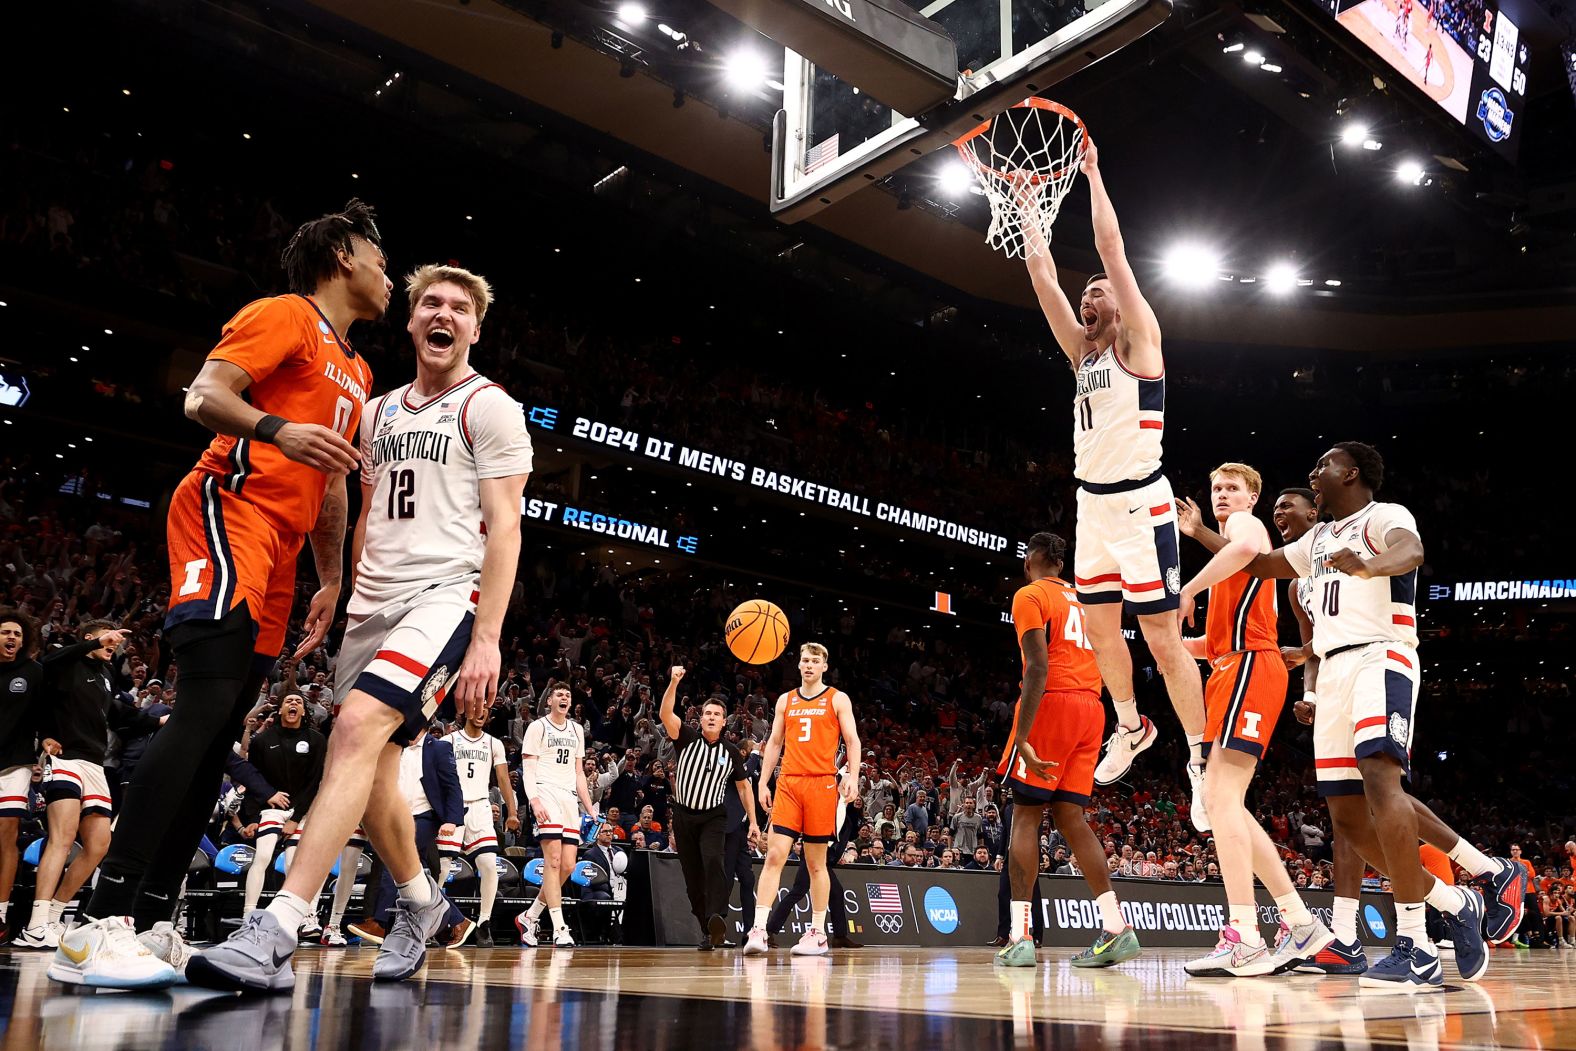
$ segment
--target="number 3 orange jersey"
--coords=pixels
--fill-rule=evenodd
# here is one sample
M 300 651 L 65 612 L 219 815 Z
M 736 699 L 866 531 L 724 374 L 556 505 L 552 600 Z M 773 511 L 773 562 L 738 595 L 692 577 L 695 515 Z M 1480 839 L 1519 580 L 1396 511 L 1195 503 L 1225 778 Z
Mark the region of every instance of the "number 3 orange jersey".
M 372 381 L 370 366 L 341 339 L 311 299 L 297 294 L 252 301 L 227 323 L 210 359 L 226 361 L 242 369 L 252 378 L 244 396 L 255 408 L 294 423 L 327 426 L 353 442 Z M 285 533 L 309 533 L 316 522 L 329 476 L 311 467 L 288 460 L 274 445 L 218 434 L 200 458 L 195 470 L 216 477 L 224 489 L 254 506 L 269 522 Z
M 833 704 L 838 692 L 835 688 L 827 686 L 815 698 L 806 698 L 796 689 L 785 694 L 783 749 L 781 772 L 784 776 L 835 774 L 837 752 L 841 736 L 841 725 Z
M 1046 577 L 1027 584 L 1015 593 L 1012 608 L 1012 620 L 1019 639 L 1030 630 L 1042 627 L 1046 633 L 1048 656 L 1047 693 L 1086 690 L 1099 694 L 1102 684 L 1092 647 L 1085 638 L 1082 607 L 1072 586 L 1058 578 Z

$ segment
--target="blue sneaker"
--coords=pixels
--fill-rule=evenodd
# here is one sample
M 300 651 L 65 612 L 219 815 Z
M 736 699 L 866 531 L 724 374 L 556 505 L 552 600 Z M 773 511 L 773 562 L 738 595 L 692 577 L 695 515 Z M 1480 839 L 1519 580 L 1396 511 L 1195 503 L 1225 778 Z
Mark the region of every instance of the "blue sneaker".
M 1395 992 L 1425 991 L 1443 988 L 1443 975 L 1441 963 L 1436 955 L 1416 946 L 1410 937 L 1398 937 L 1394 949 L 1385 959 L 1374 965 L 1358 979 L 1361 988 Z
M 1293 968 L 1296 973 L 1347 976 L 1361 975 L 1368 970 L 1368 962 L 1360 942 L 1346 943 L 1336 941 L 1323 948 L 1312 957 L 1301 961 Z
M 1485 905 L 1482 897 L 1474 887 L 1462 887 L 1467 902 L 1458 914 L 1443 913 L 1442 917 L 1449 931 L 1454 945 L 1456 966 L 1462 979 L 1474 983 L 1486 972 L 1489 963 L 1487 947 L 1483 932 Z
M 1484 935 L 1491 944 L 1501 944 L 1510 939 L 1518 929 L 1524 917 L 1528 877 L 1524 866 L 1505 858 L 1494 858 L 1500 871 L 1478 877 L 1471 882 L 1483 892 L 1485 910 Z

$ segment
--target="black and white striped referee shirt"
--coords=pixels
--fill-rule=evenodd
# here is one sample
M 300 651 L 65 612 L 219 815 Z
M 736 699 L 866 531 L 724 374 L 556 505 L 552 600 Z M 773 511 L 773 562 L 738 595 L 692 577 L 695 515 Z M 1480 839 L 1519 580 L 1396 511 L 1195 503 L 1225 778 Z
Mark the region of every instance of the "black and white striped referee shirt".
M 698 731 L 687 724 L 682 724 L 676 741 L 677 759 L 673 798 L 678 805 L 693 811 L 705 811 L 723 806 L 725 793 L 729 791 L 732 783 L 748 779 L 741 754 L 735 746 L 719 737 L 716 742 L 708 742 Z

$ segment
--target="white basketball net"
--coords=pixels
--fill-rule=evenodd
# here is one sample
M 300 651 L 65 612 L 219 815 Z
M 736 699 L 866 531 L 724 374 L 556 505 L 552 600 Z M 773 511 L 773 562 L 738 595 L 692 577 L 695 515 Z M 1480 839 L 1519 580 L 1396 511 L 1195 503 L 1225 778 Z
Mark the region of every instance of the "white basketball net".
M 1003 112 L 962 137 L 954 145 L 989 200 L 992 220 L 986 235 L 987 244 L 1011 258 L 1028 258 L 1048 250 L 1052 225 L 1065 196 L 1077 176 L 1088 136 L 1078 116 L 1058 103 L 1032 97 Z

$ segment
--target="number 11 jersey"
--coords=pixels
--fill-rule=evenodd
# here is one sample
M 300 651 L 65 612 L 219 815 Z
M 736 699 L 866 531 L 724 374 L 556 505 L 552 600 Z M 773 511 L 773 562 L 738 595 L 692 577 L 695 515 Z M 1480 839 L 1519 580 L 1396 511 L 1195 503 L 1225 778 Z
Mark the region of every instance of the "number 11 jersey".
M 530 473 L 534 456 L 521 407 L 500 386 L 474 373 L 438 394 L 420 399 L 410 383 L 369 402 L 360 427 L 363 487 L 368 502 L 366 528 L 349 612 L 367 614 L 420 590 L 479 577 L 485 551 L 485 533 L 480 496 L 480 480 Z

